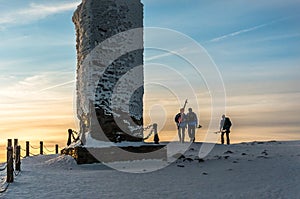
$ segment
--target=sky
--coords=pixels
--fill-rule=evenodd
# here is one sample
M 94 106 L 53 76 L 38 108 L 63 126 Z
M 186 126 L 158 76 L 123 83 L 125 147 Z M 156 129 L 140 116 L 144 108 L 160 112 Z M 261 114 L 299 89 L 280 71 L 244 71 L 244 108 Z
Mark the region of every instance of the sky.
M 144 8 L 144 26 L 166 28 L 184 34 L 203 47 L 219 72 L 215 77 L 223 79 L 226 96 L 226 113 L 233 120 L 232 142 L 260 140 L 299 140 L 300 114 L 300 90 L 299 86 L 300 64 L 300 27 L 299 0 L 248 1 L 242 0 L 217 1 L 197 0 L 186 1 L 180 0 L 143 0 Z M 33 145 L 38 145 L 38 140 L 44 140 L 49 147 L 57 143 L 64 147 L 68 128 L 78 129 L 74 112 L 75 73 L 76 65 L 75 30 L 71 18 L 80 1 L 62 0 L 36 0 L 8 1 L 0 0 L 0 143 L 2 152 L 8 138 L 19 138 L 21 143 L 30 140 Z M 183 60 L 166 52 L 145 50 L 145 83 L 155 80 L 165 81 L 177 88 L 175 93 L 190 99 L 188 106 L 197 107 L 197 113 L 203 128 L 196 133 L 200 142 L 205 135 L 211 117 L 211 94 L 205 83 L 205 77 L 196 76 Z M 160 129 L 161 139 L 170 140 L 175 136 L 173 118 L 184 101 L 177 103 L 175 94 L 154 85 L 146 85 L 145 102 L 145 125 L 151 120 L 150 116 L 163 112 L 166 117 Z M 172 68 L 188 77 L 194 90 L 193 95 L 189 95 L 183 85 L 178 83 L 176 75 L 164 75 Z M 170 68 L 158 67 L 158 63 Z M 145 44 L 152 42 L 146 38 Z

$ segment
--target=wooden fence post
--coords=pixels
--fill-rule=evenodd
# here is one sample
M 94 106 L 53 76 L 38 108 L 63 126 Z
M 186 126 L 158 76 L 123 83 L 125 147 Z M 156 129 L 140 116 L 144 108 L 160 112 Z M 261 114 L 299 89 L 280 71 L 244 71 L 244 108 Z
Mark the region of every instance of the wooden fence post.
M 18 139 L 14 139 L 14 144 L 13 153 L 14 151 L 13 156 L 15 160 L 16 157 L 16 149 L 18 145 Z
M 57 143 L 55 146 L 55 153 L 58 154 L 58 148 L 59 148 Z
M 43 141 L 40 141 L 40 155 L 43 155 Z
M 159 144 L 159 138 L 157 130 L 157 123 L 155 123 L 153 124 L 154 138 L 154 142 L 155 144 Z
M 30 155 L 29 147 L 30 149 L 29 145 L 30 147 L 29 142 L 29 141 L 26 141 L 26 157 L 29 157 Z
M 7 177 L 6 182 L 8 183 L 12 183 L 14 180 L 13 169 L 14 171 L 13 166 L 13 154 L 12 139 L 8 139 L 7 148 Z
M 16 152 L 15 167 L 16 172 L 17 171 L 21 171 L 21 166 L 20 168 L 21 164 L 20 154 L 21 150 L 20 152 L 21 147 L 18 145 L 16 148 Z

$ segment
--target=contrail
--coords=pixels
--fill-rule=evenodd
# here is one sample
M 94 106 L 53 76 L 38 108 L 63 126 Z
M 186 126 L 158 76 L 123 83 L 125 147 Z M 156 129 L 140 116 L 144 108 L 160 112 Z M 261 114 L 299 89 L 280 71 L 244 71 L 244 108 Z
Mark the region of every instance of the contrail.
M 154 56 L 147 58 L 145 58 L 145 61 L 149 61 L 154 60 L 161 58 L 166 57 L 173 55 L 174 54 L 170 52 L 166 52 L 168 53 L 165 53 Z
M 280 21 L 286 20 L 287 19 L 291 17 L 286 17 L 284 18 L 283 18 L 276 20 L 271 21 L 271 22 L 259 25 L 249 28 L 244 29 L 228 34 L 212 39 L 204 43 L 216 42 L 226 39 L 230 37 L 232 37 L 245 33 L 253 31 L 264 27 Z
M 59 87 L 74 83 L 75 81 L 76 80 L 71 80 L 73 81 L 69 81 L 64 83 L 59 84 L 49 87 L 42 89 L 36 92 L 39 92 L 37 93 L 41 92 L 53 89 Z
M 226 38 L 236 36 L 240 34 L 256 30 L 257 29 L 264 27 L 270 24 L 268 23 L 266 24 L 264 24 L 256 26 L 251 28 L 245 29 L 238 31 L 228 34 L 215 38 L 209 41 L 210 42 L 216 42 L 226 39 Z
M 181 52 L 185 50 L 186 49 L 183 48 L 179 49 L 175 51 L 168 51 L 168 52 L 157 55 L 150 57 L 145 58 L 145 61 L 150 61 L 165 57 L 177 55 L 181 53 Z

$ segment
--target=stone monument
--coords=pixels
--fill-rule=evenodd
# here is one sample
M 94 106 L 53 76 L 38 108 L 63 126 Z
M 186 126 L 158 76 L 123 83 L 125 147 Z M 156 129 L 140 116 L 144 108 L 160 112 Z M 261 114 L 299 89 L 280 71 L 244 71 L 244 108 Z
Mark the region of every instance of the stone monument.
M 77 99 L 77 116 L 80 122 L 81 145 L 75 144 L 62 150 L 63 154 L 71 155 L 76 159 L 78 164 L 98 162 L 107 162 L 150 159 L 166 159 L 166 149 L 164 145 L 144 142 L 143 127 L 143 106 L 144 84 L 143 55 L 144 51 L 143 40 L 143 4 L 138 0 L 83 0 L 74 13 L 73 20 L 76 29 L 77 69 L 76 89 Z
M 143 83 L 144 79 L 143 68 L 143 36 L 142 32 L 143 24 L 143 6 L 140 0 L 83 0 L 74 13 L 73 20 L 76 28 L 77 44 L 77 115 L 80 121 L 80 131 L 83 135 L 84 143 L 87 132 L 93 139 L 116 142 L 119 138 L 123 141 L 142 141 L 143 135 L 142 127 L 143 125 L 143 96 L 144 92 Z M 139 33 L 134 38 L 135 45 L 139 46 L 139 49 L 114 57 L 109 54 L 111 53 L 118 54 L 118 49 L 130 46 L 132 41 L 131 35 L 123 35 L 113 39 L 113 36 L 134 29 Z M 135 73 L 134 79 L 120 83 L 120 79 L 127 73 L 136 67 L 140 68 Z M 119 92 L 116 97 L 114 91 L 118 83 L 121 90 L 126 90 L 134 85 L 140 85 L 132 93 L 128 94 Z M 113 51 L 103 51 L 108 47 Z M 111 103 L 114 102 L 113 97 L 117 98 L 114 105 Z M 109 60 L 106 64 L 105 58 Z M 121 41 L 114 41 L 122 38 Z

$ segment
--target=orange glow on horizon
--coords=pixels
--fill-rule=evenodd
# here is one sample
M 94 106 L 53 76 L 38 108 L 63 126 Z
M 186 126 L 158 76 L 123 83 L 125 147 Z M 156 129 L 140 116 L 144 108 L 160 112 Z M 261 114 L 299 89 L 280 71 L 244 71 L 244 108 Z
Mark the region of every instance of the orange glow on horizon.
M 31 103 L 21 102 L 17 104 L 1 105 L 0 118 L 0 125 L 1 129 L 0 140 L 0 161 L 6 160 L 6 152 L 5 150 L 7 139 L 11 139 L 18 138 L 23 147 L 25 146 L 25 141 L 30 141 L 34 145 L 38 145 L 39 141 L 43 141 L 47 147 L 55 144 L 59 144 L 61 148 L 65 146 L 67 138 L 67 128 L 78 130 L 74 114 L 72 97 L 69 98 L 46 105 L 42 103 Z M 292 111 L 289 104 L 284 104 L 277 107 L 273 105 L 281 102 L 281 96 L 272 96 L 272 104 L 267 104 L 270 102 L 260 102 L 269 97 L 264 96 L 260 96 L 256 99 L 250 96 L 238 98 L 234 97 L 228 98 L 227 114 L 231 117 L 233 124 L 231 136 L 232 143 L 274 140 L 300 140 L 297 124 L 277 124 L 279 119 L 273 111 L 287 110 Z M 181 104 L 169 96 L 161 98 L 155 95 L 149 97 L 149 101 L 145 101 L 144 114 L 144 122 L 145 126 L 150 123 L 151 119 L 158 123 L 160 122 L 155 120 L 159 119 L 161 114 L 165 114 L 165 124 L 159 124 L 159 133 L 160 141 L 167 141 L 178 140 L 176 127 L 174 121 L 174 117 L 178 110 Z M 199 104 L 200 112 L 196 112 L 199 118 L 200 123 L 203 127 L 196 132 L 196 141 L 203 142 L 205 138 L 210 120 L 210 108 L 207 104 L 208 99 L 204 99 L 203 95 Z M 186 107 L 196 107 L 195 101 L 191 101 Z M 293 117 L 288 115 L 285 117 L 292 121 Z M 164 108 L 156 107 L 152 105 L 160 105 Z M 186 132 L 186 141 L 188 141 L 188 136 Z M 262 100 L 257 104 L 257 99 Z M 149 141 L 154 140 L 150 136 Z M 143 133 L 146 136 L 148 132 Z

